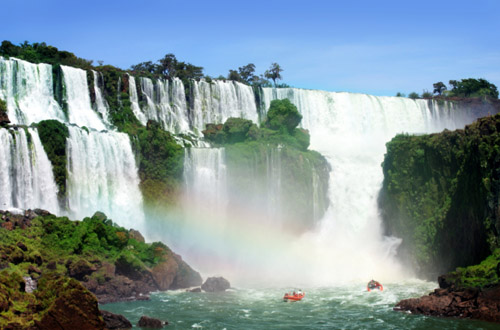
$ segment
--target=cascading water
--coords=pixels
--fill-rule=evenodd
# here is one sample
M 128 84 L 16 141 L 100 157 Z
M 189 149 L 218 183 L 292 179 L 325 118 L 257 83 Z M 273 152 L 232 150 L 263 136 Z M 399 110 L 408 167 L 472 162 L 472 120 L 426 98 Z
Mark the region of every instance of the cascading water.
M 84 126 L 98 130 L 103 130 L 106 128 L 103 122 L 92 108 L 90 100 L 89 90 L 87 82 L 87 75 L 86 71 L 79 69 L 60 65 L 63 72 L 66 95 L 65 95 L 68 106 L 68 112 L 69 122 L 80 126 Z
M 54 213 L 58 213 L 59 209 L 57 197 L 58 190 L 53 177 L 52 167 L 43 148 L 36 129 L 28 129 L 29 137 L 24 129 L 12 130 L 0 129 L 0 171 L 0 209 L 19 208 L 23 209 L 34 208 L 42 208 Z
M 213 237 L 225 237 L 227 228 L 226 215 L 226 209 L 228 201 L 227 178 L 227 170 L 225 158 L 225 150 L 221 148 L 190 148 L 186 150 L 184 163 L 185 193 L 183 202 L 184 206 L 185 217 L 180 233 L 176 233 L 175 237 L 169 237 L 169 240 L 182 254 L 200 267 L 200 271 L 210 271 L 224 264 L 224 253 L 220 253 L 229 247 L 221 240 L 212 240 Z M 208 238 L 211 244 L 206 244 Z
M 109 112 L 109 108 L 108 104 L 104 98 L 101 89 L 100 84 L 104 84 L 102 73 L 99 72 L 99 73 L 93 70 L 94 83 L 95 103 L 96 111 L 101 114 L 102 119 L 108 126 L 109 124 L 109 120 L 108 116 Z
M 47 119 L 58 119 L 65 122 L 65 116 L 59 105 L 54 98 L 53 89 L 52 66 L 48 64 L 35 64 L 14 58 L 6 59 L 0 56 L 0 98 L 6 101 L 8 110 L 8 114 L 10 121 L 14 124 L 27 125 Z
M 137 119 L 144 125 L 146 125 L 147 121 L 147 117 L 146 116 L 142 111 L 139 105 L 138 99 L 137 88 L 134 77 L 129 75 L 129 91 L 131 106 L 133 112 Z
M 207 123 L 223 123 L 230 117 L 235 117 L 249 119 L 257 123 L 258 121 L 258 114 L 252 87 L 237 82 L 216 80 L 211 83 L 202 80 L 198 82 L 193 80 L 193 91 L 194 97 L 192 121 L 193 130 L 199 134 L 204 130 Z
M 139 187 L 139 179 L 134 157 L 128 136 L 124 133 L 87 131 L 78 127 L 68 126 L 70 135 L 67 142 L 68 168 L 68 200 L 70 215 L 76 219 L 80 219 L 87 216 L 91 216 L 95 211 L 101 211 L 121 225 L 126 227 L 140 230 L 144 229 L 144 216 L 142 208 L 142 197 Z
M 263 88 L 263 102 L 266 110 L 272 100 L 287 98 L 296 105 L 303 116 L 301 126 L 311 131 L 311 149 L 321 152 L 328 160 L 332 167 L 329 186 L 330 207 L 316 230 L 306 234 L 294 244 L 293 255 L 297 256 L 293 265 L 299 265 L 303 270 L 301 279 L 323 284 L 332 284 L 345 281 L 358 280 L 374 277 L 381 279 L 395 279 L 402 274 L 394 258 L 399 239 L 383 237 L 377 205 L 377 195 L 383 180 L 381 165 L 385 151 L 385 143 L 398 133 L 429 133 L 439 131 L 445 128 L 452 129 L 460 128 L 476 119 L 477 114 L 471 112 L 453 113 L 448 106 L 442 107 L 424 100 L 415 100 L 393 97 L 377 97 L 363 94 L 337 93 L 287 88 L 283 89 Z M 291 273 L 294 267 L 280 265 L 281 269 L 288 269 Z

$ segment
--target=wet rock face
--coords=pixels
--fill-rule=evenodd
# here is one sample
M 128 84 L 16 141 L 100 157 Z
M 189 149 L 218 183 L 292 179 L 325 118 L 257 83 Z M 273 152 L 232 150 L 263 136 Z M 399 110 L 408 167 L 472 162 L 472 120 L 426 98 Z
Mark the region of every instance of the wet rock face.
M 140 327 L 151 328 L 163 328 L 163 325 L 168 325 L 168 321 L 163 321 L 153 318 L 148 317 L 146 316 L 142 316 L 138 323 L 139 328 Z
M 226 290 L 230 288 L 230 284 L 229 281 L 222 277 L 209 277 L 201 287 L 201 289 L 207 292 L 221 292 Z
M 102 310 L 101 314 L 106 325 L 106 329 L 112 330 L 119 329 L 130 329 L 133 327 L 132 326 L 131 322 L 122 315 L 118 314 L 116 314 L 106 311 Z
M 413 298 L 400 301 L 393 309 L 403 311 L 411 311 L 412 313 L 436 316 L 456 317 L 471 318 L 494 322 L 500 322 L 500 286 L 493 287 L 481 290 L 476 288 L 463 289 L 457 290 L 449 288 L 443 289 L 438 289 L 426 296 L 419 298 Z

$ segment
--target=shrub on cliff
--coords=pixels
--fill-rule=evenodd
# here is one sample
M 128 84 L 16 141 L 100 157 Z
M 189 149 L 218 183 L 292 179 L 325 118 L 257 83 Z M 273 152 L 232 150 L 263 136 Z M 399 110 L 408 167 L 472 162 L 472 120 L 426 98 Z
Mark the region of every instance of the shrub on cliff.
M 55 181 L 58 187 L 58 196 L 60 200 L 64 199 L 66 192 L 67 170 L 67 160 L 66 151 L 67 139 L 69 136 L 69 131 L 66 125 L 56 120 L 45 120 L 38 123 L 37 126 L 39 136 L 45 151 L 48 157 L 51 162 Z
M 139 152 L 138 168 L 139 166 L 139 176 L 141 180 L 140 187 L 146 202 L 156 204 L 171 203 L 175 200 L 178 188 L 182 183 L 183 165 L 184 149 L 175 140 L 172 134 L 163 130 L 157 122 L 149 121 L 146 128 L 142 127 L 138 128 L 135 135 L 131 135 L 135 150 Z
M 264 127 L 274 130 L 280 130 L 278 131 L 286 130 L 288 133 L 292 133 L 294 129 L 298 126 L 303 116 L 298 112 L 297 107 L 293 104 L 287 99 L 281 100 L 273 100 L 267 113 L 267 116 L 264 122 Z

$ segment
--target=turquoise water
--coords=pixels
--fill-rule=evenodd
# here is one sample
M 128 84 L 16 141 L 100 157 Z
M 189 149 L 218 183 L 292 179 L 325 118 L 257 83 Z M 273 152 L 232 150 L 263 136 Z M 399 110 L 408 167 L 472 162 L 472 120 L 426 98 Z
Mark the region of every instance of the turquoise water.
M 431 291 L 436 287 L 436 283 L 420 281 L 411 281 L 404 284 L 386 284 L 384 292 L 367 292 L 365 284 L 354 284 L 337 287 L 319 288 L 302 288 L 307 294 L 301 302 L 282 302 L 282 295 L 290 288 L 252 289 L 232 289 L 223 293 L 193 293 L 181 291 L 172 291 L 153 293 L 150 301 L 116 303 L 103 305 L 101 309 L 125 315 L 135 326 L 141 316 L 145 315 L 164 320 L 168 320 L 169 324 L 168 328 L 179 329 L 190 329 L 194 328 L 205 329 L 500 329 L 496 324 L 470 320 L 435 318 L 393 311 L 394 304 L 403 298 L 418 297 Z

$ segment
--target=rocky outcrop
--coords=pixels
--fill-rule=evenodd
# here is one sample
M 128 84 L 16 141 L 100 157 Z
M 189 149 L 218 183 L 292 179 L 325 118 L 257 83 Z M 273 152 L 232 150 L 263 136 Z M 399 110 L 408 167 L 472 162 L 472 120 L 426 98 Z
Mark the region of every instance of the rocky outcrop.
M 77 281 L 64 276 L 48 275 L 41 277 L 36 288 L 30 287 L 29 280 L 23 278 L 19 272 L 11 269 L 5 269 L 0 274 L 0 311 L 2 315 L 0 322 L 1 329 L 76 329 L 104 329 L 105 325 L 99 311 L 96 297 Z
M 438 289 L 426 296 L 419 298 L 412 298 L 401 301 L 395 306 L 394 310 L 405 311 L 409 311 L 413 313 L 436 316 L 471 318 L 494 322 L 500 322 L 500 286 L 496 286 L 491 288 L 482 289 L 473 288 L 456 290 L 451 288 L 445 289 Z
M 113 330 L 118 330 L 131 329 L 132 325 L 129 320 L 124 317 L 123 315 L 117 314 L 102 310 L 101 313 L 102 316 L 106 326 L 106 329 Z
M 40 285 L 41 292 L 40 295 L 45 296 L 54 294 L 55 298 L 49 308 L 40 321 L 34 323 L 40 330 L 66 329 L 70 330 L 77 329 L 87 330 L 100 329 L 104 329 L 105 324 L 100 314 L 96 297 L 87 290 L 77 281 L 73 279 L 62 278 L 58 279 L 49 279 Z M 45 298 L 50 299 L 51 297 Z
M 163 328 L 163 325 L 168 325 L 168 321 L 162 321 L 158 319 L 147 317 L 149 316 L 142 316 L 139 321 L 138 324 L 139 327 L 152 328 Z
M 9 212 L 0 210 L 0 229 L 5 235 L 6 240 L 11 236 L 15 243 L 9 244 L 0 244 L 0 268 L 6 268 L 9 264 L 22 265 L 23 275 L 35 280 L 47 273 L 54 273 L 76 279 L 95 295 L 100 303 L 149 299 L 149 292 L 192 287 L 201 285 L 202 281 L 200 274 L 195 271 L 165 245 L 159 242 L 146 244 L 141 234 L 136 231 L 128 231 L 115 225 L 102 212 L 96 212 L 92 218 L 87 218 L 80 222 L 74 222 L 64 218 L 57 218 L 44 210 L 33 210 Z M 90 236 L 99 238 L 90 244 L 81 239 Z M 55 253 L 42 253 L 47 248 L 53 249 Z M 108 254 L 118 256 L 111 260 Z
M 222 277 L 210 277 L 205 281 L 201 287 L 201 289 L 207 292 L 221 292 L 226 290 L 230 288 L 230 284 L 229 281 Z

